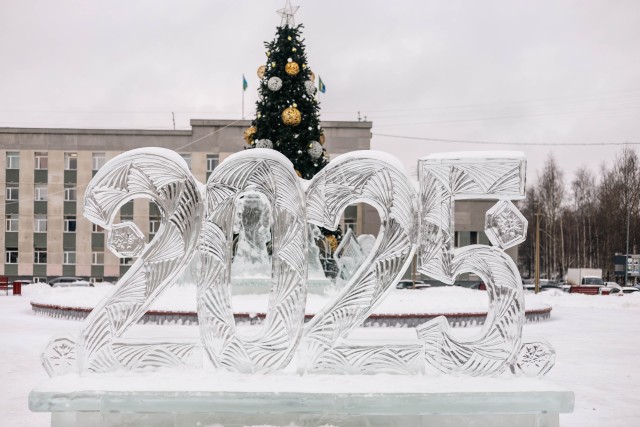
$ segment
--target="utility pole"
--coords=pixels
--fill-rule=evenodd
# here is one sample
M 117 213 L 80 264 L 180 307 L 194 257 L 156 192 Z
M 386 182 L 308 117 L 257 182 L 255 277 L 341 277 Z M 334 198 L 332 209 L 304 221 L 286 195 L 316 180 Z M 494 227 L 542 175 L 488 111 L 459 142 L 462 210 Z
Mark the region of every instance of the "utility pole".
M 535 292 L 536 294 L 540 292 L 540 271 L 539 273 L 540 267 L 540 216 L 543 214 L 539 213 L 535 213 L 536 221 L 536 229 L 535 252 Z
M 174 130 L 176 130 L 175 121 L 175 115 L 173 111 L 172 113 L 173 129 Z
M 627 213 L 626 234 L 626 243 L 625 264 L 625 279 L 624 286 L 628 286 L 628 281 L 629 259 L 629 233 L 630 213 L 630 209 L 631 208 L 627 207 Z

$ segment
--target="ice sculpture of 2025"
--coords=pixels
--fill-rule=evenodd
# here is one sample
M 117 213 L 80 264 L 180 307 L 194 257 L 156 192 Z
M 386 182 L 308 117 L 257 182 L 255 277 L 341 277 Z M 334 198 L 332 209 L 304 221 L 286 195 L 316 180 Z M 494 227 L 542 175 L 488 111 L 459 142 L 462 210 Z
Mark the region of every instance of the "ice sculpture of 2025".
M 493 376 L 509 369 L 517 375 L 542 376 L 554 365 L 555 351 L 543 340 L 522 343 L 524 304 L 522 284 L 515 264 L 503 250 L 524 241 L 527 222 L 510 200 L 524 198 L 525 158 L 520 152 L 486 152 L 430 155 L 418 161 L 418 186 L 410 180 L 395 157 L 377 151 L 358 151 L 338 156 L 309 182 L 305 192 L 289 160 L 275 150 L 253 149 L 232 155 L 213 171 L 206 185 L 197 182 L 181 156 L 166 149 L 147 148 L 128 151 L 112 159 L 94 176 L 84 195 L 85 217 L 110 232 L 109 247 L 116 255 L 138 257 L 110 294 L 89 314 L 78 337 L 64 336 L 53 338 L 41 357 L 50 376 L 71 372 L 106 372 L 120 369 L 137 370 L 152 367 L 201 366 L 205 356 L 219 369 L 250 373 L 279 371 L 289 365 L 297 350 L 300 372 L 365 374 L 422 372 L 428 364 L 443 372 Z M 419 325 L 415 342 L 401 345 L 372 341 L 349 341 L 349 336 L 394 287 L 416 255 L 419 272 L 449 284 L 461 273 L 471 272 L 483 278 L 489 297 L 488 316 L 479 337 L 459 341 L 448 332 L 448 322 L 443 316 Z M 236 200 L 249 192 L 268 199 L 272 217 L 272 285 L 266 319 L 259 335 L 244 337 L 236 329 L 231 302 L 230 276 Z M 362 201 L 376 207 L 382 221 L 377 239 L 367 258 L 333 299 L 305 325 L 304 314 L 307 292 L 308 223 L 329 228 L 336 227 L 346 206 Z M 195 255 L 199 266 L 197 304 L 200 333 L 199 340 L 153 339 L 126 339 L 122 334 L 137 321 L 162 291 L 173 284 Z M 475 245 L 454 249 L 454 202 L 466 199 L 497 199 L 497 204 L 486 213 L 486 232 L 493 246 Z M 139 197 L 154 200 L 162 214 L 162 225 L 151 242 L 145 244 L 137 227 L 131 223 L 113 224 L 121 205 Z

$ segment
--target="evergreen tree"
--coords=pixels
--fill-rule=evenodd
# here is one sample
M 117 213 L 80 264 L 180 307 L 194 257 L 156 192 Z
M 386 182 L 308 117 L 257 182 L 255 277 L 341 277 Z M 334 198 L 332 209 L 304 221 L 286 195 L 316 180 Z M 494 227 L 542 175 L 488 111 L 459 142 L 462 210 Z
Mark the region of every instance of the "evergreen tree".
M 319 103 L 316 96 L 315 77 L 307 62 L 304 40 L 301 33 L 302 25 L 295 25 L 293 18 L 296 8 L 292 8 L 288 1 L 286 7 L 279 12 L 283 18 L 273 41 L 265 42 L 267 62 L 257 70 L 260 79 L 259 98 L 256 104 L 256 115 L 250 128 L 246 130 L 244 136 L 249 148 L 272 148 L 284 154 L 292 163 L 297 174 L 304 179 L 310 179 L 329 162 L 324 146 L 324 135 L 320 124 Z M 321 229 L 333 251 L 342 237 L 342 233 L 339 227 L 336 231 Z

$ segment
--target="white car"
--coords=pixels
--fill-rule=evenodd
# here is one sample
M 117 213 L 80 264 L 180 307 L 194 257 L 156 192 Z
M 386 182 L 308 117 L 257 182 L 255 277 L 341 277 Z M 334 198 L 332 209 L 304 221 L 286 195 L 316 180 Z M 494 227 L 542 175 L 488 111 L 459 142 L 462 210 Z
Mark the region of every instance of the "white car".
M 625 294 L 633 293 L 638 292 L 640 291 L 638 288 L 634 287 L 623 287 L 619 288 L 615 288 L 611 289 L 610 295 L 613 295 L 622 296 Z
M 56 282 L 52 281 L 51 286 L 54 288 L 78 287 L 93 287 L 94 285 L 88 281 L 79 278 L 75 278 L 75 280 L 61 280 Z

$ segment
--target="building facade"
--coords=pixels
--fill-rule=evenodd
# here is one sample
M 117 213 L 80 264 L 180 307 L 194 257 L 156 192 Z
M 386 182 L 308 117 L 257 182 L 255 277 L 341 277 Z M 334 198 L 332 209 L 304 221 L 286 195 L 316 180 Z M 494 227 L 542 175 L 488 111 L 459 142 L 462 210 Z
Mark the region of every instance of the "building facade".
M 114 281 L 127 271 L 133 260 L 118 258 L 107 249 L 105 232 L 83 216 L 84 190 L 99 168 L 116 155 L 132 149 L 153 146 L 170 149 L 181 154 L 198 180 L 204 183 L 217 165 L 230 155 L 244 149 L 243 133 L 251 121 L 191 120 L 191 130 L 108 130 L 80 129 L 0 128 L 0 193 L 5 201 L 0 206 L 0 247 L 4 252 L 0 268 L 0 275 L 37 281 L 46 281 L 59 276 L 79 276 L 95 281 Z M 327 150 L 332 157 L 351 151 L 371 149 L 371 122 L 323 122 Z M 460 246 L 477 243 L 488 244 L 484 229 L 484 213 L 493 204 L 489 202 L 459 202 L 456 207 L 456 244 Z M 122 206 L 116 222 L 134 221 L 149 241 L 160 226 L 160 214 L 155 204 L 145 199 L 137 199 Z M 380 223 L 376 210 L 369 205 L 359 204 L 347 208 L 343 214 L 342 229 L 350 228 L 357 234 L 377 234 Z M 515 249 L 509 254 L 515 256 Z

